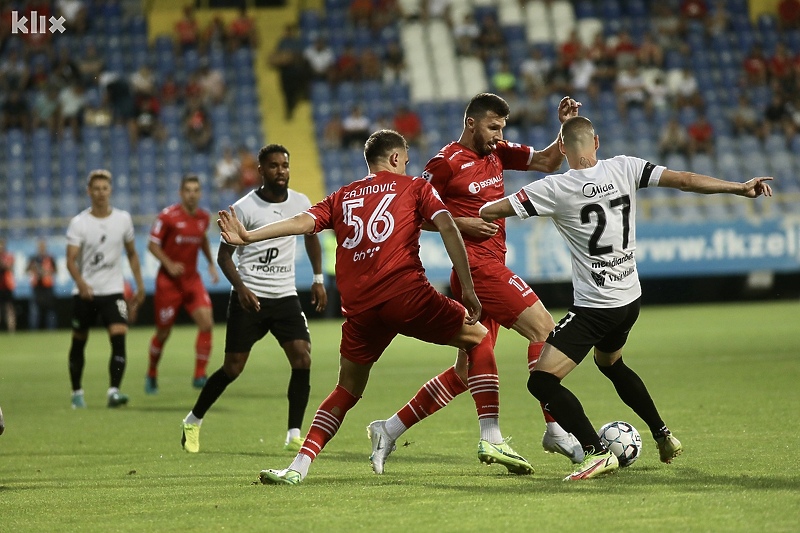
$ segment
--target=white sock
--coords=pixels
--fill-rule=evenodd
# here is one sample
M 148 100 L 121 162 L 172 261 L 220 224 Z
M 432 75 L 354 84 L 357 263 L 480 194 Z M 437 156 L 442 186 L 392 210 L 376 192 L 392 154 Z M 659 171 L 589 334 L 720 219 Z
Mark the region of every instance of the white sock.
M 202 423 L 202 419 L 196 417 L 190 410 L 190 412 L 183 421 L 185 425 L 186 424 L 191 424 L 200 426 Z
M 555 437 L 563 437 L 569 434 L 556 422 L 547 422 L 547 433 Z
M 503 437 L 499 425 L 499 418 L 479 418 L 481 438 L 493 444 L 498 444 L 503 442 Z
M 120 390 L 116 387 L 109 387 L 108 391 L 107 392 L 107 396 L 111 396 L 112 394 L 120 392 L 118 391 Z
M 385 430 L 387 435 L 390 439 L 395 440 L 399 438 L 407 429 L 407 428 L 399 418 L 396 414 L 385 421 Z
M 298 453 L 293 462 L 289 465 L 288 469 L 296 471 L 301 474 L 301 479 L 303 479 L 307 476 L 309 468 L 312 462 L 311 457 L 302 453 Z
M 286 439 L 285 444 L 287 444 L 293 439 L 301 437 L 300 429 L 298 428 L 292 428 L 287 431 L 287 435 Z
M 76 390 L 72 391 L 72 396 L 83 396 L 84 394 L 84 390 L 82 389 L 78 389 L 80 390 Z

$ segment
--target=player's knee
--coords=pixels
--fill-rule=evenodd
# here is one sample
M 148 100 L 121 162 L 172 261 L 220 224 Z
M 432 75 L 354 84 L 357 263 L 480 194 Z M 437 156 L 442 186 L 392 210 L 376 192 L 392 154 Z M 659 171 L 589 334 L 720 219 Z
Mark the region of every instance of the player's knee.
M 529 376 L 527 387 L 530 393 L 539 401 L 545 403 L 549 402 L 560 386 L 560 381 L 555 375 L 542 371 L 534 370 Z

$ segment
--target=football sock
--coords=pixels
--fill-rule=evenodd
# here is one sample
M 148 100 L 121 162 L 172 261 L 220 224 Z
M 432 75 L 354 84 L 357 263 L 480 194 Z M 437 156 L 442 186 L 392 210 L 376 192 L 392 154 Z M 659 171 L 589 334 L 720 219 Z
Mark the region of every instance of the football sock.
M 554 416 L 559 422 L 563 429 L 573 434 L 578 440 L 585 450 L 589 451 L 590 446 L 596 452 L 606 451 L 591 423 L 587 417 L 579 400 L 574 394 L 562 385 L 557 377 L 549 373 L 541 371 L 535 371 L 530 374 L 528 382 L 528 389 Z
M 295 438 L 299 438 L 301 436 L 300 429 L 298 428 L 290 428 L 287 432 L 285 443 L 288 444 L 291 440 Z
M 303 479 L 307 476 L 310 465 L 311 465 L 312 459 L 311 457 L 303 453 L 298 453 L 295 458 L 287 469 L 297 471 L 301 475 L 301 479 Z
M 485 418 L 499 418 L 499 381 L 496 362 L 493 350 L 493 339 L 491 335 L 486 335 L 482 341 L 468 352 L 469 363 L 468 378 L 468 385 L 476 406 L 479 420 Z
M 199 331 L 196 339 L 195 348 L 195 365 L 194 378 L 199 378 L 206 375 L 206 370 L 212 347 L 212 335 L 211 331 Z
M 202 418 L 198 418 L 194 413 L 195 412 L 191 411 L 190 412 L 183 421 L 186 424 L 192 424 L 200 426 L 202 423 Z
M 557 422 L 553 421 L 553 422 L 546 422 L 547 430 L 548 434 L 558 437 L 563 437 L 569 435 Z M 544 411 L 548 417 L 552 418 L 552 415 L 546 411 Z M 544 409 L 543 405 L 542 407 L 543 411 Z
M 125 334 L 110 335 L 110 340 L 112 351 L 109 364 L 110 386 L 119 388 L 123 377 L 126 365 L 126 357 Z
M 84 351 L 86 343 L 86 340 L 80 340 L 73 337 L 72 340 L 68 358 L 70 378 L 73 392 L 81 389 L 82 374 L 85 362 L 85 356 Z
M 456 396 L 468 389 L 456 372 L 455 367 L 451 367 L 425 383 L 417 393 L 396 415 L 402 423 L 405 430 L 444 407 Z
M 395 440 L 401 435 L 408 429 L 396 413 L 391 417 L 385 421 L 385 430 L 387 435 L 390 439 Z
M 302 447 L 300 454 L 306 455 L 313 461 L 324 447 L 334 436 L 337 432 L 348 410 L 352 408 L 359 400 L 342 387 L 337 385 L 333 392 L 324 400 L 317 410 Z
M 480 432 L 480 438 L 494 444 L 498 444 L 504 441 L 499 426 L 499 418 L 479 418 Z
M 626 366 L 621 356 L 612 366 L 603 366 L 597 365 L 599 370 L 612 382 L 621 400 L 627 405 L 646 423 L 653 434 L 659 432 L 665 425 L 645 385 L 641 379 L 633 370 Z
M 302 427 L 303 420 L 309 397 L 310 391 L 310 369 L 306 368 L 292 368 L 287 393 L 287 397 L 289 402 L 288 413 L 288 428 L 298 428 Z
M 539 359 L 545 343 L 543 342 L 531 342 L 528 347 L 528 351 L 527 355 L 528 359 L 528 372 L 533 372 L 535 366 Z M 559 427 L 555 432 L 550 430 L 554 424 L 558 426 L 551 414 L 545 409 L 543 404 L 540 403 L 542 413 L 547 424 L 547 432 L 553 435 L 567 434 Z
M 162 355 L 163 343 L 154 335 L 151 339 L 148 351 L 148 367 L 147 376 L 153 378 L 157 377 L 157 368 Z
M 208 410 L 215 402 L 224 391 L 229 384 L 233 382 L 235 378 L 230 378 L 221 367 L 209 377 L 207 382 L 201 391 L 195 405 L 192 409 L 192 413 L 199 418 L 203 418 Z
M 109 387 L 107 391 L 107 396 L 111 396 L 111 395 L 119 392 L 119 388 L 117 387 Z

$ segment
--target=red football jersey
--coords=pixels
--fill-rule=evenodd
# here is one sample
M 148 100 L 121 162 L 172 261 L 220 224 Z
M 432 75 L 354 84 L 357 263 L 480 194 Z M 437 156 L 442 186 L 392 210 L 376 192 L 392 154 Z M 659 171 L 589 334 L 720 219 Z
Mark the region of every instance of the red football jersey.
M 198 207 L 194 215 L 187 213 L 180 204 L 175 204 L 162 210 L 151 229 L 149 240 L 159 245 L 170 259 L 184 264 L 185 276 L 192 275 L 197 272 L 197 258 L 210 223 L 210 216 L 208 212 Z
M 478 217 L 480 208 L 488 202 L 501 199 L 505 196 L 503 176 L 503 169 L 518 170 L 527 170 L 534 152 L 532 147 L 502 141 L 497 144 L 495 152 L 483 157 L 457 142 L 453 142 L 445 146 L 427 164 L 423 175 L 439 193 L 443 202 L 454 217 Z M 477 264 L 482 259 L 495 259 L 505 263 L 505 219 L 495 221 L 500 227 L 496 234 L 489 238 L 479 238 L 463 235 L 469 258 L 471 264 Z
M 337 237 L 336 268 L 336 281 L 341 296 L 344 316 L 357 314 L 403 292 L 416 289 L 428 283 L 419 254 L 419 239 L 422 222 L 431 220 L 446 208 L 433 188 L 425 180 L 383 171 L 342 187 L 306 211 L 315 219 L 315 233 L 327 229 L 333 229 Z

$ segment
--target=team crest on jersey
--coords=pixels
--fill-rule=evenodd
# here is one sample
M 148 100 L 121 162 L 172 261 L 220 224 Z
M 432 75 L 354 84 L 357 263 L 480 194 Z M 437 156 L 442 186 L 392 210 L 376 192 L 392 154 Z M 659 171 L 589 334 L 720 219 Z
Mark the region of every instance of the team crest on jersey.
M 605 277 L 606 271 L 604 270 L 599 273 L 591 272 L 592 279 L 594 280 L 595 284 L 599 287 L 603 287 L 605 282 Z
M 421 177 L 427 181 L 429 182 L 432 180 L 433 174 L 430 172 L 426 170 L 424 172 L 423 170 Z

